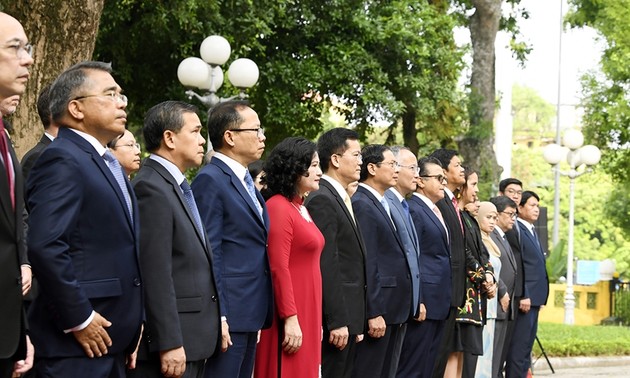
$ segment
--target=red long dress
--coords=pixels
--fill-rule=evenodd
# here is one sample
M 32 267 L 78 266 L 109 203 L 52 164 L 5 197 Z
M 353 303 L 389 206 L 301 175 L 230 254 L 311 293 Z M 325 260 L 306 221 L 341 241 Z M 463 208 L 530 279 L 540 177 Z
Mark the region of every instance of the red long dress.
M 308 214 L 306 208 L 302 207 L 302 200 L 297 198 L 290 202 L 282 195 L 275 195 L 266 202 L 270 220 L 270 227 L 268 241 L 268 251 L 275 297 L 275 305 L 276 311 L 271 328 L 262 331 L 260 342 L 257 347 L 254 378 L 317 378 L 321 361 L 322 312 L 322 287 L 320 267 L 320 255 L 324 245 L 324 238 L 315 224 L 303 217 L 298 209 L 302 208 L 303 213 Z M 295 354 L 286 354 L 281 347 L 283 336 L 283 320 L 296 313 L 303 337 L 301 348 Z M 280 366 L 281 375 L 278 375 L 278 351 L 282 351 Z

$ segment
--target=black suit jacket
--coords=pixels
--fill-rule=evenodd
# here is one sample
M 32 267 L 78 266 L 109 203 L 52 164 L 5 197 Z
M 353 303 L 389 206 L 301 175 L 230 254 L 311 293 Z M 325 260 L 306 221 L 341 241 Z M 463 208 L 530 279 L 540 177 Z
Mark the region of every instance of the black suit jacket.
M 39 157 L 41 153 L 52 141 L 44 134 L 40 139 L 38 143 L 24 155 L 21 162 L 23 178 L 27 179 L 28 178 L 30 171 Z
M 467 279 L 466 270 L 466 251 L 464 236 L 456 211 L 448 195 L 445 193 L 444 198 L 438 201 L 436 205 L 440 211 L 449 230 L 451 259 L 452 281 L 451 291 L 452 289 L 451 307 L 462 307 L 465 297 L 465 280 Z
M 147 158 L 132 183 L 138 200 L 139 215 L 142 226 L 140 233 L 140 265 L 144 281 L 146 320 L 140 359 L 158 358 L 157 353 L 150 358 L 146 351 L 156 352 L 183 346 L 186 354 L 187 361 L 197 361 L 206 359 L 219 349 L 220 321 L 218 297 L 213 272 L 210 248 L 204 232 L 200 232 L 196 226 L 193 216 L 174 177 L 158 161 Z
M 342 198 L 330 183 L 323 179 L 320 183 L 320 189 L 312 193 L 307 197 L 305 204 L 311 216 L 325 239 L 325 245 L 321 255 L 320 266 L 322 275 L 323 297 L 323 326 L 328 331 L 347 326 L 350 334 L 354 335 L 363 333 L 365 329 L 366 317 L 366 254 L 362 235 L 359 228 L 352 219 L 351 215 Z
M 526 292 L 525 281 L 525 272 L 523 266 L 523 261 L 521 251 L 520 231 L 518 228 L 518 222 L 516 219 L 514 225 L 512 229 L 506 232 L 506 237 L 512 249 L 513 254 L 516 262 L 518 275 L 515 283 L 515 287 L 514 292 L 515 300 L 518 301 L 522 298 L 528 298 L 528 293 Z
M 411 277 L 403 244 L 394 228 L 392 221 L 381 204 L 371 192 L 360 186 L 352 198 L 353 209 L 356 219 L 363 234 L 367 253 L 367 318 L 371 319 L 380 315 L 384 317 L 386 324 L 401 324 L 405 322 L 413 315 Z
M 22 305 L 21 274 L 20 265 L 26 253 L 25 248 L 23 217 L 24 199 L 23 179 L 18 159 L 9 139 L 7 138 L 9 152 L 11 156 L 15 178 L 14 192 L 15 200 L 15 210 L 11 202 L 10 192 L 5 165 L 0 162 L 0 293 L 2 300 L 0 307 L 0 359 L 10 358 L 18 352 L 17 356 L 22 358 L 25 351 L 24 344 L 24 330 L 26 326 Z

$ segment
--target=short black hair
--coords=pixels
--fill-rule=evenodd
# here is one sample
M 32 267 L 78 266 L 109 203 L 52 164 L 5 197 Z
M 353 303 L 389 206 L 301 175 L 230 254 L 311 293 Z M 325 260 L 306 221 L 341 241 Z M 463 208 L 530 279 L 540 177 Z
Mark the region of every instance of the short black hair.
M 150 152 L 154 152 L 159 149 L 165 131 L 170 130 L 176 133 L 180 131 L 184 124 L 183 113 L 197 113 L 197 107 L 187 103 L 179 101 L 165 101 L 154 106 L 147 111 L 144 119 L 143 132 L 146 148 Z
M 333 154 L 343 154 L 348 147 L 347 140 L 358 140 L 359 136 L 357 132 L 353 130 L 345 128 L 334 128 L 321 135 L 317 143 L 317 148 L 320 160 L 320 165 L 323 172 L 327 172 L 329 168 L 331 158 Z
M 50 91 L 52 85 L 48 84 L 41 90 L 37 102 L 37 111 L 45 130 L 49 129 L 51 122 L 50 99 Z
M 208 118 L 207 125 L 209 138 L 214 150 L 219 151 L 223 146 L 223 137 L 226 131 L 232 129 L 237 129 L 244 121 L 240 114 L 240 110 L 251 107 L 250 106 L 249 102 L 242 100 L 233 100 L 220 103 L 211 108 L 208 113 Z
M 539 197 L 535 192 L 531 191 L 524 191 L 522 195 L 521 200 L 519 205 L 522 206 L 524 206 L 531 197 L 533 197 L 538 201 L 540 202 L 540 198 Z
M 510 185 L 514 184 L 520 186 L 522 189 L 523 185 L 521 181 L 515 178 L 507 178 L 502 180 L 501 180 L 499 184 L 499 192 L 504 193 L 506 188 Z
M 371 163 L 376 164 L 381 163 L 384 159 L 384 152 L 391 150 L 387 146 L 379 144 L 373 144 L 364 147 L 361 152 L 362 156 L 362 162 L 360 174 L 359 182 L 363 182 L 369 177 L 368 166 Z
M 428 156 L 427 157 L 423 157 L 418 160 L 419 176 L 421 177 L 425 177 L 429 174 L 428 169 L 428 165 L 431 164 L 437 165 L 441 167 L 440 161 L 434 157 Z
M 428 156 L 436 158 L 439 161 L 440 165 L 443 169 L 448 170 L 448 167 L 453 157 L 459 155 L 458 151 L 451 149 L 446 149 L 442 148 L 434 151 Z
M 271 196 L 276 194 L 280 194 L 290 200 L 298 194 L 297 189 L 297 183 L 300 177 L 304 176 L 308 177 L 308 170 L 311 164 L 313 157 L 316 152 L 316 144 L 302 137 L 288 137 L 275 146 L 268 156 L 263 166 L 264 176 L 260 182 L 267 186 L 267 195 Z
M 517 205 L 513 200 L 506 196 L 497 196 L 496 197 L 492 197 L 489 201 L 493 204 L 494 204 L 497 209 L 498 212 L 503 212 L 507 207 L 517 210 Z

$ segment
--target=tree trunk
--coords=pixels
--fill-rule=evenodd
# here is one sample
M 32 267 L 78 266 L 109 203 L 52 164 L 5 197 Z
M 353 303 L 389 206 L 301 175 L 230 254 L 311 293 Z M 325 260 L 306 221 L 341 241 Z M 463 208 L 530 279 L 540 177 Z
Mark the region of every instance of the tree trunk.
M 416 128 L 416 112 L 414 108 L 409 104 L 407 104 L 406 109 L 402 117 L 403 139 L 405 147 L 406 145 L 417 156 L 419 148 L 419 144 L 417 135 L 418 131 Z
M 23 1 L 1 0 L 4 11 L 19 20 L 23 25 L 30 42 L 34 47 L 34 64 L 31 68 L 29 82 L 26 91 L 22 97 L 18 108 L 11 120 L 13 125 L 12 140 L 19 158 L 37 143 L 43 131 L 43 127 L 37 112 L 37 100 L 41 89 L 52 82 L 63 70 L 78 62 L 91 59 L 95 44 L 100 18 L 105 0 L 37 0 Z
M 494 142 L 493 127 L 495 108 L 495 42 L 501 16 L 501 10 L 502 0 L 472 0 L 476 10 L 471 17 L 469 26 L 473 50 L 473 58 L 470 88 L 470 100 L 469 109 L 470 129 L 468 133 L 459 143 L 460 152 L 464 159 L 466 165 L 479 170 L 480 184 L 485 184 L 482 191 L 482 195 L 489 195 L 489 187 L 498 181 L 499 169 L 493 149 Z

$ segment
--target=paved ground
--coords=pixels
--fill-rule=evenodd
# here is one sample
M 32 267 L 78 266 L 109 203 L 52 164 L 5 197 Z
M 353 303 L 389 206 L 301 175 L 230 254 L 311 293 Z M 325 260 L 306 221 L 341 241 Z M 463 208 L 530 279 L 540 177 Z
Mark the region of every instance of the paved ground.
M 552 373 L 543 356 L 534 364 L 534 377 L 571 377 L 576 378 L 599 377 L 608 377 L 613 378 L 630 377 L 630 356 L 620 356 L 618 357 L 587 357 L 565 358 L 550 358 L 550 362 L 554 369 L 556 374 Z

